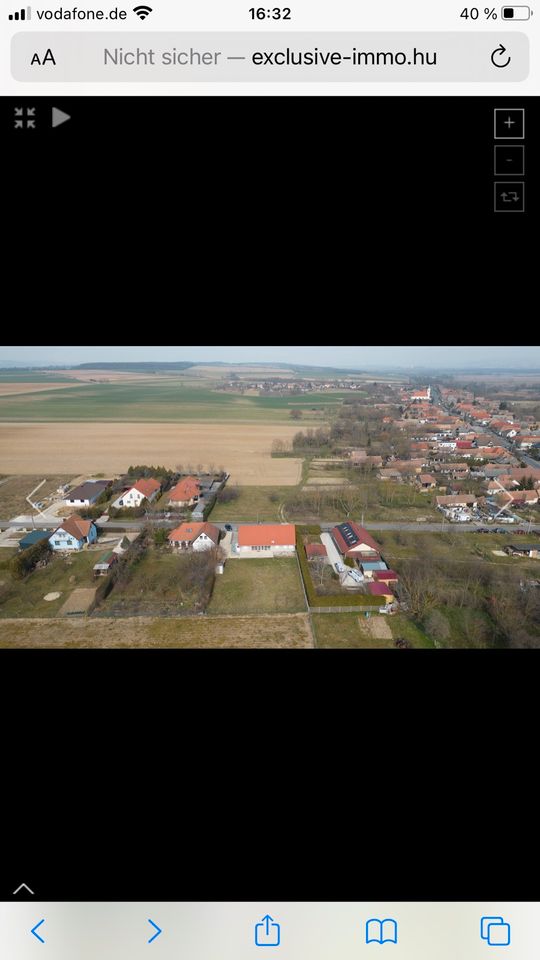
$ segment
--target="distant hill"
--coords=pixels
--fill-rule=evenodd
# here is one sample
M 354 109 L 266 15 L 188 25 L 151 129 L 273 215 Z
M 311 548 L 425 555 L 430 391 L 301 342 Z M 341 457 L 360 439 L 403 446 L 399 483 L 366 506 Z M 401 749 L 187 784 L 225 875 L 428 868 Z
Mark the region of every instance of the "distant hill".
M 182 370 L 196 365 L 191 362 L 97 362 L 91 362 L 89 363 L 82 363 L 71 369 L 93 369 L 111 370 L 130 372 L 145 372 L 169 370 Z
M 234 367 L 260 368 L 262 372 L 265 368 L 280 369 L 297 373 L 301 376 L 342 376 L 348 374 L 359 374 L 363 372 L 359 369 L 350 369 L 269 362 L 265 363 L 248 362 L 242 363 L 235 363 L 219 361 L 198 361 L 194 362 L 105 362 L 81 363 L 75 369 L 111 370 L 142 373 L 156 371 L 179 371 L 199 366 L 212 367 L 224 367 L 229 368 Z

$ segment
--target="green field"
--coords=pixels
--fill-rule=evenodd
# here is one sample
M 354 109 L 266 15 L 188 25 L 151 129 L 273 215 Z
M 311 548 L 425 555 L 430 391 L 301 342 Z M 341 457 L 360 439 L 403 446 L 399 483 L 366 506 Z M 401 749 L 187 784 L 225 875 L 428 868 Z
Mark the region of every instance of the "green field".
M 321 396 L 317 393 L 288 398 L 244 396 L 213 390 L 203 384 L 186 384 L 177 379 L 154 382 L 89 384 L 78 386 L 68 390 L 60 389 L 0 398 L 0 421 L 94 421 L 98 420 L 129 421 L 186 421 L 211 420 L 284 422 L 288 420 L 292 408 L 303 410 L 303 420 L 320 420 L 321 410 L 328 405 L 340 404 L 344 393 Z
M 305 612 L 305 605 L 296 558 L 241 559 L 235 558 L 227 561 L 223 574 L 216 577 L 213 595 L 208 610 L 209 614 L 248 614 L 265 613 L 272 614 Z
M 0 617 L 23 617 L 42 618 L 55 617 L 72 591 L 78 587 L 88 588 L 96 585 L 93 576 L 93 567 L 102 552 L 83 551 L 69 555 L 67 560 L 59 556 L 54 556 L 46 567 L 36 570 L 23 580 L 14 580 L 9 572 L 4 569 L 0 570 L 0 579 L 5 581 L 0 590 Z M 42 600 L 45 595 L 54 592 L 60 592 L 61 596 L 57 600 L 49 601 Z

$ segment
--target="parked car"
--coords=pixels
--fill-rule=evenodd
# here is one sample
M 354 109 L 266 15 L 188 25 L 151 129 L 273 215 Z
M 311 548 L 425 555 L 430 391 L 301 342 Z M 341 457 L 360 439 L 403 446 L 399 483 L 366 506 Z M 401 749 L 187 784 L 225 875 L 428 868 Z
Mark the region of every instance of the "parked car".
M 490 533 L 489 529 L 482 527 L 480 528 L 478 528 L 477 532 L 480 533 L 484 534 L 486 533 Z
M 231 524 L 225 524 L 225 530 L 230 532 L 233 529 Z

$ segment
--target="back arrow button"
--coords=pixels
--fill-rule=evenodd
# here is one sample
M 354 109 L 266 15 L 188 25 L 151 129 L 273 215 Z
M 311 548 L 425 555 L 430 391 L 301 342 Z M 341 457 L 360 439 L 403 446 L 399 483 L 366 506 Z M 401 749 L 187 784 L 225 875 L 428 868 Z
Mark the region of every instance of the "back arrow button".
M 31 932 L 41 943 L 45 943 L 44 939 L 35 931 L 46 921 L 43 919 L 37 923 L 31 931 Z

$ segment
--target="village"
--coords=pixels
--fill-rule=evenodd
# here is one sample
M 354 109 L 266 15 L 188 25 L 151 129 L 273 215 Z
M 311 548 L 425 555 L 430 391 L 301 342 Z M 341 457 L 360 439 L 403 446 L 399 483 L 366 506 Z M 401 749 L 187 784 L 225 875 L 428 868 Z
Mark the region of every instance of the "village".
M 488 538 L 490 559 L 534 561 L 540 557 L 540 543 L 530 541 L 540 519 L 540 463 L 534 456 L 540 449 L 540 425 L 533 415 L 513 416 L 508 405 L 465 389 L 433 384 L 409 387 L 365 383 L 352 408 L 344 393 L 330 432 L 322 427 L 298 431 L 289 450 L 276 442 L 272 456 L 302 455 L 305 486 L 280 504 L 278 521 L 254 513 L 243 522 L 245 492 L 232 483 L 225 467 L 189 465 L 189 469 L 137 464 L 116 475 L 81 475 L 44 493 L 41 481 L 25 498 L 28 510 L 2 522 L 0 554 L 10 552 L 11 581 L 0 585 L 0 615 L 58 617 L 201 616 L 252 609 L 254 613 L 299 609 L 322 621 L 355 611 L 363 619 L 411 616 L 417 608 L 414 579 L 419 582 L 429 535 L 447 535 L 451 529 L 497 535 L 498 541 Z M 417 560 L 400 556 L 399 532 L 413 529 L 427 533 Z M 358 386 L 341 378 L 336 385 L 354 395 Z M 540 581 L 527 572 L 523 589 L 532 590 Z M 369 489 L 377 489 L 378 501 L 360 500 Z M 266 382 L 256 381 L 255 387 L 268 390 Z M 286 389 L 303 389 L 295 380 Z M 364 436 L 364 445 L 353 442 Z

